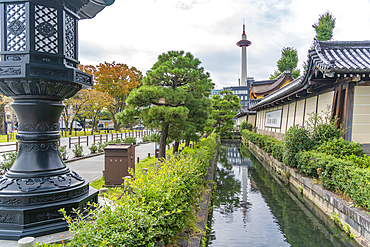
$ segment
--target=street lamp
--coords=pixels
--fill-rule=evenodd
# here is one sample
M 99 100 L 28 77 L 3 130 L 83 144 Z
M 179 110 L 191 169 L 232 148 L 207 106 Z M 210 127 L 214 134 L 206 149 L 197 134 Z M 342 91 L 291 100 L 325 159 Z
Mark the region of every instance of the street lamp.
M 68 214 L 74 208 L 84 208 L 88 202 L 97 202 L 98 191 L 90 187 L 88 182 L 66 166 L 59 155 L 58 144 L 60 137 L 58 123 L 61 113 L 64 107 L 62 100 L 73 96 L 82 88 L 92 86 L 92 76 L 78 70 L 78 42 L 77 25 L 80 18 L 92 18 L 106 6 L 112 4 L 115 0 L 0 0 L 1 30 L 0 93 L 13 99 L 11 105 L 17 116 L 19 123 L 19 131 L 17 137 L 19 144 L 19 153 L 11 169 L 4 175 L 0 177 L 0 239 L 16 240 L 26 236 L 38 236 L 61 231 L 69 229 L 66 222 L 62 220 L 62 215 L 57 211 L 61 208 L 65 208 Z

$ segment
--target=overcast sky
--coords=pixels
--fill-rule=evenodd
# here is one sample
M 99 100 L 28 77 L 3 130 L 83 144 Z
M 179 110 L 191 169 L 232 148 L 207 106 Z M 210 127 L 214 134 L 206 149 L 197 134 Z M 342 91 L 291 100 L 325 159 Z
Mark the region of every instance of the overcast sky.
M 302 65 L 307 59 L 307 52 L 315 35 L 312 25 L 317 21 L 320 14 L 330 11 L 336 19 L 336 24 L 333 40 L 345 41 L 356 40 L 370 40 L 370 0 L 353 0 L 349 1 L 329 0 L 176 0 L 116 0 L 114 4 L 107 7 L 93 19 L 79 21 L 80 55 L 79 59 L 82 64 L 89 64 L 96 65 L 105 61 L 123 63 L 137 68 L 145 74 L 157 60 L 158 55 L 171 50 L 182 50 L 190 52 L 202 62 L 202 66 L 210 73 L 213 81 L 219 89 L 225 86 L 237 86 L 237 80 L 240 73 L 241 48 L 236 46 L 236 42 L 241 39 L 243 19 L 245 19 L 247 38 L 253 43 L 248 49 L 248 76 L 254 76 L 256 81 L 268 79 L 270 74 L 277 69 L 276 64 L 281 54 L 281 48 L 290 46 L 298 49 L 299 60 L 298 67 L 303 72 Z

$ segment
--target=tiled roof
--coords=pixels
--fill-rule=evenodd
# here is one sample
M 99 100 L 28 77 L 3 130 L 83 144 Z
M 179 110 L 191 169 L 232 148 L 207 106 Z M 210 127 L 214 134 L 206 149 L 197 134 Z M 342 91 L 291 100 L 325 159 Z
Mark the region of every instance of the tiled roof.
M 278 80 L 276 79 L 272 79 L 274 80 L 268 80 L 256 81 L 252 82 L 252 85 L 261 85 L 272 84 Z
M 317 41 L 315 44 L 314 49 L 310 50 L 308 55 L 313 61 L 319 69 L 332 72 L 340 73 L 349 72 L 356 73 L 370 72 L 370 41 Z
M 279 89 L 267 96 L 263 98 L 262 99 L 259 103 L 255 105 L 250 107 L 251 108 L 255 107 L 253 106 L 258 106 L 273 102 L 281 97 L 293 92 L 297 90 L 298 89 L 303 87 L 302 83 L 304 77 L 302 76 L 294 80 L 290 83 Z
M 314 49 L 308 50 L 308 56 L 307 69 L 303 75 L 292 82 L 263 98 L 257 105 L 253 106 L 251 110 L 254 110 L 265 105 L 287 97 L 311 86 L 311 80 L 315 80 L 316 76 L 318 76 L 317 72 L 320 71 L 323 79 L 330 77 L 332 78 L 337 76 L 357 74 L 361 75 L 370 73 L 370 41 L 315 41 Z

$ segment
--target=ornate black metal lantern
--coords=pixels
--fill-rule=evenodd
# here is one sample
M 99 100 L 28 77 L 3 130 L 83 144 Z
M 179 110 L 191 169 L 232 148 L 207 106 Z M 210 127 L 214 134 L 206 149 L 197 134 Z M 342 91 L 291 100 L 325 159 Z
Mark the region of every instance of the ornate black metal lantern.
M 92 77 L 78 69 L 77 23 L 79 19 L 92 18 L 106 6 L 112 4 L 115 0 L 0 0 L 1 30 L 0 92 L 13 99 L 12 107 L 16 113 L 19 123 L 19 131 L 17 137 L 19 144 L 19 154 L 14 164 L 6 174 L 0 177 L 0 239 L 16 240 L 26 236 L 39 236 L 68 229 L 58 210 L 63 207 L 69 212 L 74 208 L 82 208 L 89 202 L 97 202 L 97 191 L 89 187 L 89 183 L 67 167 L 61 159 L 58 149 L 58 141 L 60 137 L 58 129 L 58 121 L 64 106 L 61 100 L 71 97 L 81 89 L 92 85 Z

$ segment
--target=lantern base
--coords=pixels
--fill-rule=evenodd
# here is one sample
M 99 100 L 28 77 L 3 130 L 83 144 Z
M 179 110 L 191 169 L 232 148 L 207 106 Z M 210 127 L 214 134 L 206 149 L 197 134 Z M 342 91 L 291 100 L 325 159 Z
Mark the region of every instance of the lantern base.
M 87 181 L 79 191 L 85 190 L 87 193 L 81 196 L 60 202 L 55 202 L 51 201 L 43 204 L 23 206 L 11 206 L 13 207 L 6 206 L 0 207 L 0 240 L 18 240 L 24 237 L 32 236 L 33 237 L 37 237 L 68 230 L 68 225 L 59 211 L 62 208 L 66 209 L 67 215 L 73 215 L 73 209 L 79 209 L 85 216 L 89 210 L 82 210 L 89 207 L 89 203 L 98 203 L 98 191 L 91 187 L 89 187 Z

